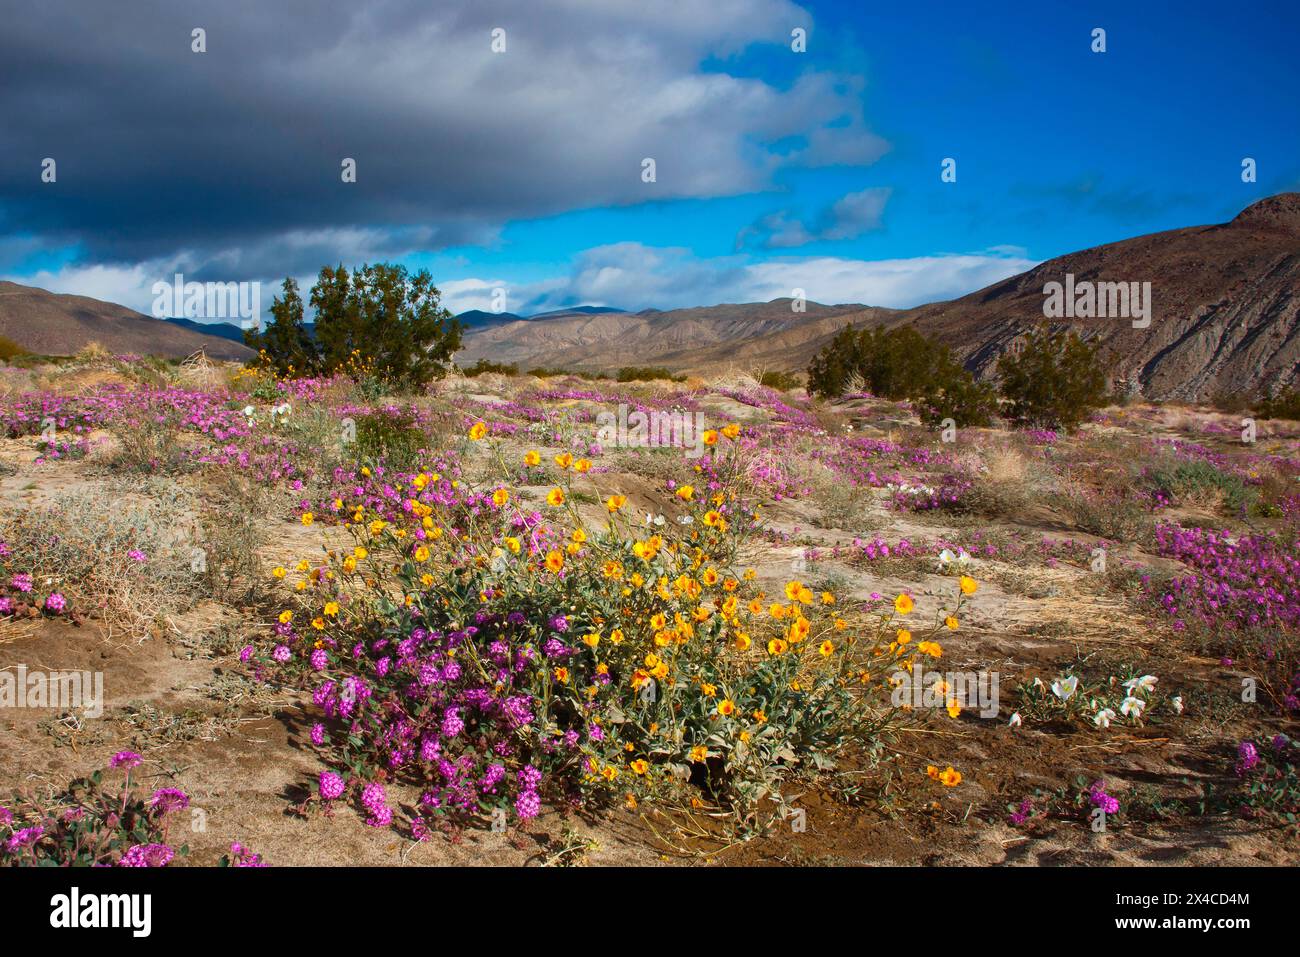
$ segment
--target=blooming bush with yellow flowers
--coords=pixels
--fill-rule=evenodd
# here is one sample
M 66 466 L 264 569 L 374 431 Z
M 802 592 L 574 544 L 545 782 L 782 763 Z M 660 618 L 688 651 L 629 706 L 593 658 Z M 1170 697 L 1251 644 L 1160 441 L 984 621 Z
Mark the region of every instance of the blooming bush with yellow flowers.
M 909 598 L 867 624 L 841 616 L 833 595 L 791 580 L 775 595 L 764 594 L 753 571 L 736 568 L 738 548 L 757 526 L 746 501 L 744 462 L 731 449 L 741 429 L 732 425 L 716 433 L 708 492 L 675 483 L 670 494 L 678 515 L 638 518 L 618 491 L 604 490 L 596 507 L 589 492 L 573 488 L 591 464 L 563 453 L 554 462 L 563 478 L 535 509 L 502 483 L 476 487 L 438 469 L 398 474 L 366 469 L 325 515 L 303 516 L 309 522 L 336 520 L 352 535 L 352 545 L 298 565 L 299 579 L 269 638 L 241 653 L 260 676 L 310 688 L 316 712 L 311 737 L 333 769 L 322 772 L 319 799 L 328 806 L 351 795 L 376 827 L 393 821 L 391 786 L 414 786 L 421 794 L 409 828 L 419 839 L 439 814 L 462 819 L 503 811 L 522 820 L 537 815 L 543 799 L 582 805 L 695 791 L 747 818 L 764 800 L 780 805 L 782 785 L 792 774 L 829 768 L 845 744 L 877 745 L 895 718 L 882 677 L 915 650 L 897 641 L 896 614 L 912 610 Z M 518 474 L 519 464 L 506 462 L 482 423 L 473 424 L 468 438 L 497 459 L 501 475 Z M 537 470 L 542 456 L 529 451 L 523 469 Z

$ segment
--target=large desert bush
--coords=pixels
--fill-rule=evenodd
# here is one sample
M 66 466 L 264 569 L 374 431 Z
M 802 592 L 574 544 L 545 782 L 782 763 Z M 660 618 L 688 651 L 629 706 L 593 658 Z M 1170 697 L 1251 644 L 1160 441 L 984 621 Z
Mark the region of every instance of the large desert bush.
M 1006 403 L 1003 413 L 1016 425 L 1027 428 L 1076 430 L 1084 420 L 1107 401 L 1105 373 L 1098 359 L 1099 344 L 1083 342 L 1073 331 L 1052 331 L 1046 328 L 1039 328 L 1027 334 L 1023 351 L 1004 354 L 999 361 L 1000 391 Z
M 304 302 L 293 279 L 286 279 L 270 310 L 272 317 L 265 330 L 245 332 L 245 343 L 258 350 L 262 362 L 281 375 L 344 371 L 361 362 L 378 380 L 404 390 L 419 391 L 449 370 L 451 357 L 460 346 L 462 329 L 441 303 L 441 295 L 427 270 L 411 274 L 404 266 L 384 263 L 362 266 L 350 272 L 343 266 L 323 268 L 310 294 L 315 324 L 307 330 Z
M 959 426 L 988 426 L 996 409 L 994 394 L 990 386 L 979 382 L 952 356 L 948 346 L 907 326 L 890 329 L 879 327 L 859 331 L 848 325 L 813 359 L 808 370 L 808 392 L 832 399 L 848 392 L 865 390 L 877 396 L 894 400 L 912 400 L 922 420 L 931 426 L 950 418 Z

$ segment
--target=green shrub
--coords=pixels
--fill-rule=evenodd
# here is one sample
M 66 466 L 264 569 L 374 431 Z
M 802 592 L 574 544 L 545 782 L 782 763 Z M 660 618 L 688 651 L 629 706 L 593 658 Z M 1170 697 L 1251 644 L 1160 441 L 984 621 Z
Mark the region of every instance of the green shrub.
M 467 377 L 476 377 L 486 374 L 497 374 L 513 376 L 518 374 L 518 367 L 514 364 L 508 364 L 494 363 L 484 358 L 478 360 L 474 366 L 461 370 L 461 374 Z
M 1002 412 L 1018 426 L 1027 428 L 1076 430 L 1082 421 L 1107 402 L 1106 377 L 1097 357 L 1099 345 L 1086 343 L 1074 333 L 1040 328 L 1027 334 L 1023 351 L 1003 355 L 998 364 L 1002 395 L 1007 404 Z
M 417 391 L 446 372 L 452 355 L 460 348 L 462 327 L 441 304 L 441 295 L 427 270 L 410 275 L 404 266 L 384 263 L 361 266 L 350 273 L 344 266 L 322 268 L 309 298 L 315 313 L 313 331 L 306 328 L 303 301 L 292 278 L 284 280 L 282 297 L 276 297 L 271 309 L 272 321 L 264 332 L 249 331 L 245 335 L 246 345 L 259 350 L 262 360 L 281 374 L 323 371 L 375 376 L 386 384 Z
M 766 370 L 758 373 L 755 377 L 760 385 L 783 392 L 800 387 L 800 380 L 793 374 L 778 370 Z
M 0 336 L 0 360 L 9 361 L 18 356 L 27 355 L 28 351 L 12 340 L 4 336 Z
M 989 424 L 997 407 L 992 388 L 977 381 L 951 354 L 949 347 L 909 326 L 887 329 L 879 327 L 859 331 L 848 325 L 813 359 L 808 371 L 808 392 L 826 397 L 838 397 L 848 391 L 864 389 L 874 395 L 893 400 L 913 400 L 924 423 L 933 426 L 950 417 L 960 426 Z
M 382 461 L 392 468 L 400 470 L 413 468 L 420 458 L 420 452 L 429 445 L 429 438 L 412 411 L 384 410 L 356 417 L 356 455 L 359 462 L 375 462 Z
M 647 381 L 662 379 L 677 382 L 684 381 L 685 376 L 675 374 L 663 367 L 643 367 L 629 366 L 619 369 L 616 378 L 618 382 Z
M 1181 461 L 1151 469 L 1146 476 L 1146 481 L 1152 490 L 1160 492 L 1180 501 L 1204 499 L 1206 494 L 1221 495 L 1224 503 L 1233 511 L 1239 510 L 1253 495 L 1240 477 L 1223 472 L 1207 461 L 1196 460 L 1192 461 Z
M 1283 391 L 1274 397 L 1260 402 L 1256 409 L 1258 417 L 1266 419 L 1283 419 L 1300 421 L 1300 391 L 1293 388 Z

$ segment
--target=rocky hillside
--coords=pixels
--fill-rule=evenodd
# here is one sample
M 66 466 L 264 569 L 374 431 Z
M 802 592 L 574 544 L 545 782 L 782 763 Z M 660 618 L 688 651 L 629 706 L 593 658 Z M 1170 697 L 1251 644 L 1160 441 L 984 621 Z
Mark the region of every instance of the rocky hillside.
M 1060 319 L 1082 335 L 1102 341 L 1113 375 L 1148 397 L 1196 400 L 1221 394 L 1252 393 L 1300 383 L 1300 192 L 1274 196 L 1250 206 L 1228 223 L 1179 229 L 1134 238 L 1058 257 L 1022 274 L 956 300 L 922 306 L 897 317 L 947 341 L 981 374 L 991 374 L 997 359 L 1021 332 L 1044 320 L 1044 286 L 1073 274 L 1074 282 L 1151 282 L 1151 324 L 1135 329 L 1132 320 L 1120 318 Z

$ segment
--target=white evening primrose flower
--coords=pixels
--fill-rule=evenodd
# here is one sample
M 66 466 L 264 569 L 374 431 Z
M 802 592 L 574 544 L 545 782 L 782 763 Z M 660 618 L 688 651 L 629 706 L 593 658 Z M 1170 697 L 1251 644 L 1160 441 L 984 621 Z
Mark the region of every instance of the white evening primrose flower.
M 1145 700 L 1129 695 L 1121 704 L 1121 712 L 1125 717 L 1140 718 L 1143 710 L 1146 705 Z
M 1018 711 L 1012 714 L 1012 715 L 1009 721 L 1009 726 L 1014 727 L 1020 727 L 1022 724 L 1022 718 Z
M 941 566 L 945 568 L 957 559 L 952 551 L 946 548 L 939 553 L 938 558 Z
M 1158 680 L 1157 677 L 1150 675 L 1144 675 L 1125 682 L 1123 686 L 1132 694 L 1137 691 L 1148 692 L 1154 691 L 1154 687 Z
M 1052 692 L 1062 701 L 1068 700 L 1076 692 L 1079 680 L 1077 676 L 1069 676 L 1069 677 L 1057 680 L 1052 683 L 1051 688 Z
M 1109 728 L 1111 722 L 1116 716 L 1115 712 L 1111 709 L 1107 708 L 1097 712 L 1093 719 L 1096 726 L 1100 728 Z
M 1182 696 L 1178 695 L 1171 698 L 1171 703 L 1176 713 L 1181 714 L 1184 708 Z

